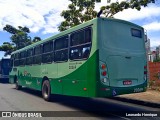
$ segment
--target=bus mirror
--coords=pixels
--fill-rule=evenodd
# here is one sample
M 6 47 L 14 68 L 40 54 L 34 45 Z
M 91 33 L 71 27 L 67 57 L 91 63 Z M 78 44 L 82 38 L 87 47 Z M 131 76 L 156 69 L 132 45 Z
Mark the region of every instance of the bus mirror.
M 147 33 L 147 30 L 144 30 L 144 36 L 145 44 L 148 40 Z
M 145 41 L 145 44 L 148 40 L 147 35 L 146 34 L 144 39 Z

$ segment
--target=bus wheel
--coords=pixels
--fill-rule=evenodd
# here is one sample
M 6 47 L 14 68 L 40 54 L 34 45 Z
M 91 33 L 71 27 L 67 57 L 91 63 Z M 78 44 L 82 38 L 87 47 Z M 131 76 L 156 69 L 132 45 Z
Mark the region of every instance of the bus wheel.
M 50 84 L 48 80 L 46 80 L 43 82 L 42 89 L 42 95 L 44 99 L 44 100 L 49 101 L 50 101 L 51 97 L 51 91 Z
M 15 85 L 17 90 L 18 90 L 22 89 L 22 86 L 18 85 L 18 79 L 16 79 L 16 81 Z

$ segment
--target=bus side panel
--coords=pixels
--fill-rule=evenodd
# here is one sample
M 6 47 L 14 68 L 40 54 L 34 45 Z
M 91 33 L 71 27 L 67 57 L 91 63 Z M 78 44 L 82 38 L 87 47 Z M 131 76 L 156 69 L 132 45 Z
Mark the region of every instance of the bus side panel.
M 54 94 L 62 94 L 62 83 L 60 79 L 51 79 L 50 83 L 51 87 L 51 93 Z
M 80 96 L 85 97 L 95 97 L 96 95 L 96 81 L 99 77 L 98 76 L 99 73 L 98 72 L 97 66 L 98 66 L 97 62 L 98 60 L 97 55 L 98 57 L 98 51 L 96 51 L 87 61 L 78 68 L 71 73 L 63 77 L 58 78 L 51 80 L 52 92 L 52 94 L 61 94 L 60 88 L 63 91 L 62 94 L 65 95 Z M 74 61 L 74 63 L 82 63 L 82 61 Z M 64 68 L 67 69 L 70 67 L 68 65 L 68 68 Z M 61 85 L 63 86 L 60 86 Z
M 88 93 L 88 96 L 91 97 L 96 97 L 97 95 L 97 81 L 99 81 L 99 61 L 98 63 L 99 59 L 99 51 L 97 50 L 93 55 L 87 64 L 87 70 L 88 68 L 87 75 L 88 73 L 87 78 L 88 82 L 87 80 Z

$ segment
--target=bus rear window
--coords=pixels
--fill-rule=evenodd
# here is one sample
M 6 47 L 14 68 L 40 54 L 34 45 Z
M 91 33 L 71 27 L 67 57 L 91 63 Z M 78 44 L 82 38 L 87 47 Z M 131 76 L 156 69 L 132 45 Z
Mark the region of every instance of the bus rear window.
M 136 29 L 132 28 L 131 30 L 132 36 L 142 38 L 142 35 L 141 30 Z

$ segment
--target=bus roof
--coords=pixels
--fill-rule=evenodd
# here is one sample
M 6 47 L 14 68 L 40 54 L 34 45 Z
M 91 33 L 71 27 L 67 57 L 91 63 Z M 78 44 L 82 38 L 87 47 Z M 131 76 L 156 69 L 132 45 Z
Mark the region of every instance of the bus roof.
M 51 40 L 55 40 L 55 39 L 64 35 L 72 32 L 79 29 L 89 26 L 96 22 L 98 20 L 106 20 L 113 21 L 122 22 L 126 24 L 130 24 L 135 26 L 143 28 L 140 26 L 135 24 L 128 21 L 122 20 L 120 19 L 108 18 L 98 17 L 100 18 L 95 18 L 86 22 L 71 28 L 67 30 L 61 32 L 55 35 L 43 40 L 27 46 L 21 49 L 17 50 L 11 53 L 14 54 L 20 52 L 24 50 L 32 48 L 36 46 L 37 45 L 39 45 L 46 42 Z

